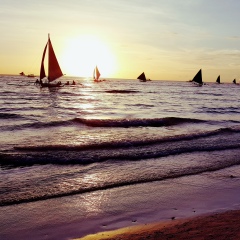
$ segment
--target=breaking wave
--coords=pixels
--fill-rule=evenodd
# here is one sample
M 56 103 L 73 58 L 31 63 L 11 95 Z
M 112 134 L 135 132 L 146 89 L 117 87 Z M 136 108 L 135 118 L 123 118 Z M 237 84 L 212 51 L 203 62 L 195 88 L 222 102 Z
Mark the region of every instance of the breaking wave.
M 104 92 L 109 93 L 137 93 L 140 91 L 132 90 L 107 90 Z
M 151 182 L 162 181 L 170 179 L 175 179 L 187 176 L 194 175 L 216 171 L 231 167 L 240 164 L 240 159 L 232 158 L 227 161 L 219 162 L 218 164 L 214 164 L 204 165 L 192 168 L 191 167 L 182 169 L 179 171 L 170 171 L 167 173 L 156 175 L 150 175 L 143 178 L 129 178 L 125 180 L 109 182 L 105 182 L 104 184 L 96 185 L 84 186 L 86 187 L 80 186 L 74 189 L 62 189 L 62 191 L 38 191 L 34 194 L 20 194 L 17 198 L 7 197 L 7 196 L 0 200 L 0 206 L 5 206 L 24 203 L 37 201 L 68 196 L 90 192 L 98 191 L 127 186 L 139 184 L 149 183 Z M 230 174 L 229 177 L 233 177 Z
M 57 165 L 78 164 L 82 165 L 106 161 L 140 161 L 144 159 L 159 158 L 178 154 L 208 151 L 217 151 L 229 149 L 236 149 L 240 148 L 239 138 L 240 140 L 240 129 L 236 128 L 223 128 L 221 129 L 193 134 L 178 135 L 153 139 L 128 140 L 116 141 L 82 145 L 66 145 L 62 144 L 56 145 L 47 145 L 17 146 L 12 150 L 0 153 L 0 165 L 22 166 L 26 166 L 38 164 L 53 164 Z M 234 141 L 229 141 L 229 139 L 234 139 Z
M 203 120 L 187 118 L 167 117 L 165 118 L 145 119 L 91 119 L 75 118 L 74 121 L 88 126 L 95 127 L 146 127 L 158 127 L 169 126 L 187 123 L 201 123 L 205 121 Z
M 37 122 L 20 124 L 12 126 L 1 126 L 0 129 L 4 131 L 11 130 L 19 130 L 27 128 L 36 128 L 36 129 L 49 127 L 53 127 L 68 126 L 72 124 L 81 124 L 86 126 L 95 127 L 110 127 L 118 128 L 141 127 L 158 127 L 171 126 L 188 123 L 204 123 L 204 120 L 187 118 L 167 117 L 166 118 L 144 119 L 93 119 L 75 118 L 68 120 L 63 120 L 44 122 Z M 16 114 L 6 114 L 4 113 L 0 118 L 17 118 L 20 117 Z

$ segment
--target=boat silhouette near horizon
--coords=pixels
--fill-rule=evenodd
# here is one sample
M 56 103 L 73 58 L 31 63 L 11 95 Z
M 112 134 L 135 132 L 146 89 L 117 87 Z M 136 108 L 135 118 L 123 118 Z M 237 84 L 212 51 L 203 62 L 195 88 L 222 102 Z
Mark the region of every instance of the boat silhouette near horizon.
M 144 72 L 143 72 L 136 78 L 139 79 L 140 82 L 146 82 L 147 80 Z
M 106 80 L 104 79 L 99 79 L 101 75 L 99 70 L 97 66 L 94 68 L 93 74 L 93 78 L 94 82 L 101 82 Z
M 197 85 L 195 86 L 202 86 L 203 85 L 202 76 L 202 69 L 200 69 L 191 81 L 192 82 L 195 84 Z
M 19 75 L 22 76 L 23 76 L 27 77 L 32 78 L 36 76 L 34 74 L 30 74 L 26 75 L 24 72 L 20 72 Z
M 216 83 L 220 84 L 221 83 L 220 80 L 220 75 L 219 75 L 216 80 Z

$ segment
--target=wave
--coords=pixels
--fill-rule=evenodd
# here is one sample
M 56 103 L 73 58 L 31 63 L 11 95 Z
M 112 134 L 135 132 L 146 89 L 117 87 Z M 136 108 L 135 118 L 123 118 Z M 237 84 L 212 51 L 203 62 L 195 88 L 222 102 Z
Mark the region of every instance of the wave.
M 22 118 L 22 116 L 18 114 L 10 113 L 0 113 L 0 119 L 16 119 L 14 118 L 18 119 L 16 118 Z
M 21 86 L 28 86 L 33 84 L 35 82 L 28 81 L 30 82 L 22 82 L 24 81 L 17 83 L 7 83 L 7 85 Z
M 54 127 L 69 126 L 70 123 L 71 125 L 71 121 L 67 120 L 65 121 L 61 121 L 62 120 L 58 121 L 42 122 L 25 123 L 23 124 L 17 124 L 9 126 L 0 126 L 0 130 L 5 131 L 21 130 L 24 129 L 29 128 L 42 129 L 40 128 Z
M 77 147 L 49 146 L 30 148 L 32 147 L 17 147 L 16 150 L 37 151 L 44 151 L 40 153 L 16 154 L 13 155 L 4 153 L 0 154 L 0 165 L 19 166 L 30 166 L 38 164 L 42 165 L 49 164 L 61 165 L 78 164 L 84 165 L 98 162 L 109 161 L 135 161 L 144 160 L 152 158 L 158 158 L 176 155 L 185 153 L 189 153 L 206 151 L 216 151 L 234 149 L 240 149 L 240 144 L 233 144 L 235 145 L 218 146 L 220 145 L 212 146 L 200 146 L 175 148 L 163 150 L 162 149 L 158 151 L 136 152 L 131 151 L 130 153 L 119 153 L 121 152 L 111 153 L 93 154 L 88 152 L 88 155 L 85 153 L 80 156 L 79 152 L 79 148 Z M 59 151 L 55 157 L 56 151 Z M 80 147 L 81 151 L 84 150 Z M 45 150 L 48 153 L 44 153 Z
M 68 120 L 64 120 L 44 122 L 39 122 L 27 123 L 11 126 L 4 126 L 0 127 L 0 130 L 5 131 L 20 130 L 26 128 L 36 128 L 36 129 L 49 127 L 53 127 L 68 126 L 74 124 L 82 124 L 86 126 L 95 127 L 113 127 L 118 128 L 141 127 L 160 127 L 177 125 L 187 123 L 200 123 L 207 122 L 204 120 L 187 118 L 167 117 L 166 118 L 146 119 L 93 119 L 75 118 Z M 4 113 L 2 116 L 3 117 L 7 118 L 12 116 Z M 13 114 L 12 117 L 18 117 L 19 115 Z M 1 114 L 0 117 L 1 118 Z
M 141 107 L 147 108 L 151 108 L 155 106 L 151 104 L 146 104 L 140 103 L 142 104 L 128 104 L 128 106 Z
M 117 142 L 119 141 L 111 142 L 106 142 L 95 144 L 81 145 L 77 146 L 55 145 L 33 146 L 31 146 L 15 147 L 16 150 L 29 151 L 81 151 L 99 149 L 110 149 L 136 147 L 155 144 L 170 142 L 175 142 L 194 139 L 210 137 L 210 136 L 214 136 L 226 133 L 240 133 L 240 129 L 235 127 L 231 128 L 222 128 L 215 130 L 192 134 L 178 135 L 160 138 L 161 139 L 156 139 L 132 141 L 126 140 L 128 141 L 123 141 Z
M 19 146 L 5 152 L 0 153 L 0 165 L 5 166 L 11 166 L 15 167 L 22 166 L 28 166 L 38 164 L 42 165 L 49 164 L 61 165 L 76 164 L 83 165 L 106 161 L 138 161 L 153 158 L 158 158 L 180 154 L 207 151 L 217 151 L 229 149 L 236 149 L 240 148 L 239 137 L 240 129 L 236 128 L 224 128 L 218 130 L 200 133 L 161 138 L 148 140 L 144 139 L 136 141 L 129 140 L 116 142 L 106 142 L 97 144 L 79 145 L 70 146 L 68 145 Z
M 126 127 L 124 128 L 131 127 L 158 127 L 169 126 L 187 123 L 200 123 L 205 122 L 204 120 L 187 118 L 167 117 L 165 118 L 145 119 L 91 119 L 75 118 L 74 121 L 88 126 L 95 127 Z
M 236 107 L 220 108 L 221 107 L 217 108 L 213 108 L 213 107 L 211 108 L 203 107 L 201 112 L 200 110 L 199 112 L 209 113 L 224 114 L 222 113 L 229 114 L 236 114 L 240 113 L 239 109 L 236 105 Z
M 91 192 L 106 190 L 116 188 L 129 186 L 139 184 L 149 183 L 159 181 L 164 181 L 170 179 L 177 179 L 182 177 L 201 174 L 211 172 L 217 171 L 231 167 L 240 164 L 240 159 L 232 158 L 231 160 L 222 162 L 217 165 L 214 164 L 205 166 L 197 166 L 193 168 L 189 167 L 181 171 L 171 171 L 167 174 L 154 175 L 144 178 L 140 178 L 136 179 L 136 178 L 107 183 L 94 186 L 84 187 L 79 187 L 78 189 L 56 192 L 46 191 L 41 194 L 33 195 L 25 194 L 20 197 L 8 198 L 4 199 L 4 198 L 0 200 L 0 206 L 6 206 L 16 204 L 39 201 L 44 200 L 62 197 L 69 196 Z M 230 179 L 233 175 L 229 175 Z
M 134 90 L 107 90 L 104 92 L 109 93 L 137 93 L 140 91 Z

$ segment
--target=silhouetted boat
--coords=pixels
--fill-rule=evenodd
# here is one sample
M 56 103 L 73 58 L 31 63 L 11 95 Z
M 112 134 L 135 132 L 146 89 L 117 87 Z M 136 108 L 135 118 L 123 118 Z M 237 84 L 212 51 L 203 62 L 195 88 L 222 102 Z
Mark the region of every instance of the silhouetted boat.
M 202 86 L 203 85 L 202 76 L 202 70 L 200 69 L 197 74 L 196 74 L 192 80 L 193 83 L 197 83 L 199 85 L 197 86 Z
M 94 82 L 99 82 L 102 80 L 99 80 L 100 75 L 101 75 L 99 71 L 97 65 L 94 69 L 93 74 L 93 78 Z
M 236 79 L 234 79 L 233 82 L 233 84 L 236 84 Z
M 34 74 L 30 74 L 26 75 L 24 74 L 26 73 L 23 72 L 19 73 L 19 75 L 28 77 L 31 78 L 36 76 Z
M 64 86 L 60 83 L 62 82 L 52 83 L 52 82 L 57 79 L 64 75 L 63 74 L 60 67 L 53 49 L 52 44 L 50 39 L 50 35 L 48 33 L 48 40 L 46 45 L 44 49 L 41 63 L 40 74 L 40 86 L 43 87 L 57 87 Z M 47 47 L 48 49 L 48 73 L 47 82 L 42 82 L 42 78 L 43 80 L 46 76 L 44 65 L 44 63 Z
M 139 81 L 144 82 L 148 81 L 146 79 L 145 73 L 144 72 L 140 74 L 137 79 L 139 79 Z
M 220 84 L 220 75 L 219 75 L 216 81 L 216 83 Z
M 29 74 L 28 73 L 27 77 L 31 78 L 36 76 L 33 74 Z

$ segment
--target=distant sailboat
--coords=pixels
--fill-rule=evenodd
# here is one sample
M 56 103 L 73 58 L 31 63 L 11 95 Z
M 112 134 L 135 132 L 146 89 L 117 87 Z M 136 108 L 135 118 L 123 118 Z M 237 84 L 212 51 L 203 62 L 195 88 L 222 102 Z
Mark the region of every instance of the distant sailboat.
M 140 74 L 137 79 L 139 79 L 139 81 L 144 82 L 148 81 L 146 79 L 145 73 L 144 72 Z
M 19 73 L 19 75 L 24 76 L 31 77 L 29 78 L 34 77 L 36 76 L 34 74 L 30 74 L 26 75 L 24 74 L 26 73 L 23 72 Z
M 197 74 L 196 74 L 192 80 L 192 82 L 199 84 L 198 85 L 198 86 L 202 86 L 203 85 L 202 76 L 202 70 L 200 69 Z
M 48 40 L 46 45 L 44 49 L 41 63 L 40 74 L 40 83 L 41 87 L 59 87 L 61 86 L 61 82 L 55 83 L 50 83 L 53 81 L 63 76 L 63 74 L 59 65 L 58 61 L 54 52 L 50 38 L 50 35 L 48 35 Z M 44 83 L 42 81 L 46 76 L 44 65 L 44 62 L 47 48 L 48 46 L 48 78 L 47 76 L 48 82 Z
M 31 77 L 29 78 L 34 77 L 36 76 L 33 74 L 28 74 L 27 77 Z
M 93 75 L 94 82 L 99 82 L 102 80 L 99 80 L 100 75 L 101 75 L 99 71 L 97 66 L 94 68 Z
M 216 83 L 220 84 L 220 75 L 219 75 L 216 81 Z
M 236 84 L 236 79 L 234 79 L 233 82 L 233 84 Z

